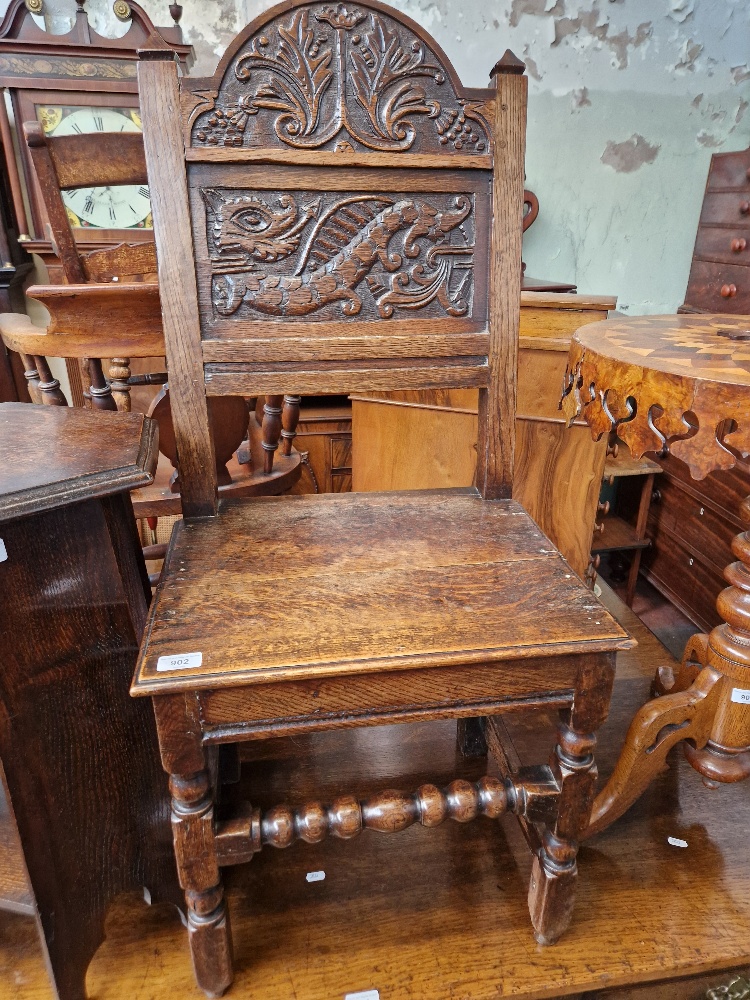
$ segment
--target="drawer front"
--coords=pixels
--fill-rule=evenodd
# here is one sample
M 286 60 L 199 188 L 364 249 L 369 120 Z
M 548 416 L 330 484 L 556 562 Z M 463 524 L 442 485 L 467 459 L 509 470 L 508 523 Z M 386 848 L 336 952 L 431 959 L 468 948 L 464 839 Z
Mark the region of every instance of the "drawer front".
M 745 228 L 738 228 L 734 230 L 705 226 L 701 226 L 698 231 L 694 253 L 696 257 L 708 257 L 729 264 L 737 264 L 750 267 L 750 224 Z
M 331 466 L 332 470 L 350 469 L 352 460 L 352 442 L 351 437 L 338 437 L 331 439 Z
M 686 301 L 712 312 L 735 313 L 743 314 L 750 313 L 750 269 L 737 264 L 733 265 L 694 260 L 690 274 L 686 296 Z
M 715 154 L 712 159 L 707 187 L 707 192 L 716 188 L 733 187 L 744 189 L 750 194 L 750 155 L 746 149 L 738 152 Z
M 733 523 L 735 533 L 745 529 L 746 525 L 740 518 L 739 509 L 743 500 L 750 495 L 750 473 L 738 465 L 734 469 L 713 473 L 698 482 L 691 477 L 688 467 L 678 459 L 668 455 L 659 461 L 667 477 L 683 483 L 687 492 L 693 493 L 700 500 L 706 500 L 720 510 L 727 523 Z M 656 486 L 661 485 L 661 478 Z
M 715 193 L 707 192 L 703 204 L 700 220 L 700 224 L 725 223 L 744 225 L 750 216 L 750 192 L 738 192 Z
M 686 549 L 672 534 L 658 528 L 655 519 L 650 518 L 648 534 L 653 540 L 652 548 L 644 551 L 642 565 L 655 585 L 666 592 L 667 596 L 686 614 L 702 628 L 709 630 L 722 622 L 715 608 L 716 597 L 726 585 L 725 581 Z
M 331 477 L 331 492 L 335 493 L 352 492 L 352 474 L 350 470 L 345 472 L 332 472 Z
M 667 477 L 662 475 L 658 484 L 659 502 L 654 504 L 652 511 L 656 536 L 664 528 L 680 539 L 691 549 L 713 565 L 719 575 L 734 558 L 731 551 L 731 542 L 736 532 L 734 526 L 725 520 L 710 507 L 685 491 Z

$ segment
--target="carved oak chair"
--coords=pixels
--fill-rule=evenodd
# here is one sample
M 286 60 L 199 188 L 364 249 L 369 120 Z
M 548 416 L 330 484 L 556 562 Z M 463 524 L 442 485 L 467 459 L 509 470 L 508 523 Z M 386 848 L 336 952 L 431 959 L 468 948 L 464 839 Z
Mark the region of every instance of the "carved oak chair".
M 523 65 L 508 51 L 495 68 L 489 90 L 463 89 L 443 52 L 415 23 L 377 2 L 332 5 L 284 3 L 250 24 L 230 45 L 211 80 L 179 79 L 171 52 L 141 51 L 139 83 L 185 519 L 175 529 L 145 634 L 131 693 L 153 698 L 164 769 L 169 773 L 177 864 L 188 907 L 190 944 L 197 981 L 208 994 L 221 994 L 232 981 L 232 949 L 220 869 L 250 859 L 263 847 L 382 831 L 516 813 L 535 852 L 529 900 L 537 940 L 554 942 L 572 918 L 579 834 L 586 828 L 596 781 L 593 734 L 607 715 L 616 651 L 632 644 L 511 496 L 519 311 L 526 89 Z M 338 494 L 221 501 L 217 497 L 207 403 L 216 394 L 321 393 L 460 386 L 481 390 L 477 488 L 403 493 Z M 455 717 L 467 742 L 487 737 L 504 777 L 378 795 L 248 810 L 220 820 L 214 809 L 213 764 L 218 745 L 338 728 Z M 558 739 L 549 764 L 517 770 L 502 750 L 500 713 L 530 707 L 561 709 Z M 291 631 L 281 592 L 295 593 L 296 628 Z

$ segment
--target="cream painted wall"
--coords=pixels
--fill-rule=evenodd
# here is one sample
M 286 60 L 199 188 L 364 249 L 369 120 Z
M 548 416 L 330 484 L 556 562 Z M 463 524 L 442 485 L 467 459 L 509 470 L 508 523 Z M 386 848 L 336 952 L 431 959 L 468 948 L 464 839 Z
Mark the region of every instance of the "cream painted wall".
M 582 292 L 619 295 L 620 309 L 635 314 L 673 311 L 682 300 L 711 152 L 741 149 L 750 145 L 750 9 L 749 0 L 461 0 L 396 0 L 395 5 L 425 27 L 439 41 L 467 85 L 486 86 L 488 71 L 508 45 L 527 62 L 530 79 L 527 184 L 541 200 L 540 218 L 526 236 L 524 252 L 528 273 L 538 277 L 575 281 Z M 210 74 L 228 41 L 250 19 L 270 6 L 262 0 L 184 0 L 183 29 L 197 51 L 196 74 Z M 97 29 L 110 34 L 126 30 L 111 14 L 111 0 L 89 0 L 87 8 Z M 44 0 L 55 31 L 63 30 L 75 6 L 74 0 Z M 156 23 L 169 23 L 168 0 L 141 0 Z M 9 0 L 0 0 L 1 12 Z

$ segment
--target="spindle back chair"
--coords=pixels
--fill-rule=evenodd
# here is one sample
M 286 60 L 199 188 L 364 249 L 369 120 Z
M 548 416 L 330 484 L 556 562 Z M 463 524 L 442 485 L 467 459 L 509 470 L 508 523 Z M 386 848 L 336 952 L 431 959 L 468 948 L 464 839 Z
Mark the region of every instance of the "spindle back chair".
M 141 51 L 139 83 L 185 519 L 175 530 L 139 658 L 132 694 L 153 696 L 164 769 L 170 777 L 176 859 L 187 901 L 192 958 L 198 982 L 209 994 L 220 994 L 232 980 L 231 943 L 220 868 L 252 858 L 263 846 L 353 836 L 366 828 L 387 832 L 515 812 L 535 851 L 529 900 L 538 940 L 553 942 L 568 924 L 573 906 L 578 838 L 588 821 L 595 782 L 594 733 L 607 714 L 616 650 L 631 643 L 511 496 L 520 291 L 526 86 L 523 64 L 508 51 L 494 69 L 489 90 L 464 89 L 443 52 L 413 21 L 374 0 L 351 5 L 284 2 L 251 23 L 230 45 L 212 79 L 180 79 L 171 52 Z M 394 494 L 351 494 L 227 501 L 217 499 L 206 401 L 218 394 L 329 393 L 458 386 L 480 389 L 477 488 Z M 361 803 L 356 797 L 217 818 L 211 764 L 218 745 L 279 735 L 441 718 L 461 719 L 464 748 L 488 738 L 504 777 L 422 786 L 415 794 L 384 791 Z M 517 770 L 502 748 L 496 714 L 533 706 L 563 710 L 552 764 Z M 294 629 L 280 593 L 294 594 Z

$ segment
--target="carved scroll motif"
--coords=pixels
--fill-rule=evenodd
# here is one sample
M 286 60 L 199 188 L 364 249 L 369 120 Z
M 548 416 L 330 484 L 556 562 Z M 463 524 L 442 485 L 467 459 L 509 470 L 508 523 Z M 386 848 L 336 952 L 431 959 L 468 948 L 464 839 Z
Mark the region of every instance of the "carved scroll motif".
M 211 267 L 211 298 L 215 313 L 221 316 L 264 314 L 281 317 L 300 317 L 315 314 L 322 319 L 354 317 L 363 312 L 369 318 L 391 318 L 396 310 L 419 310 L 429 316 L 470 316 L 473 298 L 474 195 L 337 193 L 302 192 L 275 194 L 212 188 L 201 191 L 207 212 L 207 238 Z
M 360 148 L 384 152 L 444 152 L 449 148 L 471 155 L 488 151 L 490 134 L 482 102 L 460 98 L 438 60 L 415 33 L 389 16 L 362 6 L 350 7 L 342 4 L 314 4 L 280 16 L 251 37 L 228 68 L 218 93 L 201 95 L 209 106 L 199 112 L 192 129 L 192 144 L 199 146 L 267 147 L 282 144 L 297 149 L 329 148 L 344 152 Z

